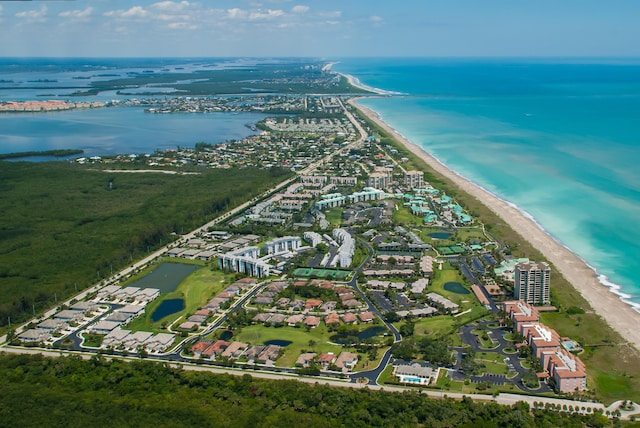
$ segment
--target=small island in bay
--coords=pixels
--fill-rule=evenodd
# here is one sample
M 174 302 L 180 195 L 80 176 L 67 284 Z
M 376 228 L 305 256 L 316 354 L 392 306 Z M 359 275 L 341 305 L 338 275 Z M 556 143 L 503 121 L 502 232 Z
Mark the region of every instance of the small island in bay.
M 78 109 L 103 107 L 107 104 L 99 101 L 85 102 L 74 102 L 59 100 L 46 100 L 42 101 L 34 100 L 29 100 L 25 101 L 0 101 L 0 113 L 33 112 L 43 112 L 58 111 Z

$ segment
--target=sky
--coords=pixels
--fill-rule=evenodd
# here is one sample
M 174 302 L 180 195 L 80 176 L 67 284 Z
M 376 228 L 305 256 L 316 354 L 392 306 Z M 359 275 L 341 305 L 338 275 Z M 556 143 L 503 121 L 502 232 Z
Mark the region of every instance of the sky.
M 178 1 L 120 0 L 14 1 L 0 0 L 0 57 L 234 57 L 241 56 L 264 57 L 290 57 L 453 56 L 488 56 L 493 57 L 532 56 L 640 56 L 640 0 L 299 0 L 236 0 Z

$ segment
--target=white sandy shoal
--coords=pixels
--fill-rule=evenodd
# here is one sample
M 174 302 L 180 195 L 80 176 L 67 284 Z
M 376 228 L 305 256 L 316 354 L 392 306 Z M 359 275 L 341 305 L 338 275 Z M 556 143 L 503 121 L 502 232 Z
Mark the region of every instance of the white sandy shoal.
M 422 149 L 409 141 L 380 119 L 377 113 L 357 103 L 353 98 L 350 103 L 358 108 L 371 120 L 395 138 L 410 151 L 423 160 L 434 170 L 453 182 L 463 190 L 478 199 L 543 254 L 589 303 L 597 314 L 603 318 L 609 325 L 638 350 L 640 346 L 640 314 L 598 281 L 596 274 L 583 260 L 555 240 L 535 223 L 514 207 L 449 169 Z

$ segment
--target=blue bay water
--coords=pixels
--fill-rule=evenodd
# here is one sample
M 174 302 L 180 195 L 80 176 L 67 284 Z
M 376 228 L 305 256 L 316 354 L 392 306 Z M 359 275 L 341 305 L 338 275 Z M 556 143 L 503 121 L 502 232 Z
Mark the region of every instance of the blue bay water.
M 145 113 L 142 107 L 109 107 L 89 110 L 76 110 L 46 113 L 9 113 L 0 115 L 0 153 L 4 153 L 58 149 L 84 149 L 84 156 L 151 153 L 156 150 L 175 149 L 179 146 L 184 147 L 193 147 L 198 141 L 214 144 L 234 139 L 238 140 L 255 133 L 244 125 L 265 119 L 266 114 L 254 113 L 233 114 L 229 113 L 211 113 L 205 114 L 189 113 L 159 114 Z
M 352 75 L 366 85 L 402 94 L 386 98 L 368 98 L 361 103 L 377 112 L 387 123 L 452 169 L 531 215 L 547 232 L 584 259 L 597 270 L 603 283 L 619 290 L 627 302 L 640 306 L 640 280 L 636 273 L 640 252 L 640 172 L 640 60 L 524 60 L 344 59 L 332 69 Z
M 267 115 L 259 113 L 159 114 L 144 113 L 144 107 L 118 107 L 45 113 L 0 113 L 0 153 L 4 153 L 58 149 L 84 149 L 84 156 L 94 156 L 137 153 L 151 153 L 158 149 L 175 149 L 179 146 L 192 148 L 198 141 L 214 144 L 230 140 L 237 140 L 256 133 L 244 125 L 264 119 Z M 107 80 L 155 72 L 187 73 L 199 70 L 212 70 L 255 65 L 269 60 L 232 58 L 198 59 L 74 58 L 70 59 L 50 58 L 0 58 L 0 101 L 13 101 L 58 99 L 80 101 L 99 101 L 122 100 L 144 96 L 120 95 L 115 91 L 106 91 L 94 96 L 71 98 L 72 93 L 90 87 L 90 82 Z M 157 91 L 158 87 L 141 87 L 130 92 Z M 29 160 L 46 160 L 46 158 L 29 158 Z M 181 93 L 169 93 L 171 97 Z

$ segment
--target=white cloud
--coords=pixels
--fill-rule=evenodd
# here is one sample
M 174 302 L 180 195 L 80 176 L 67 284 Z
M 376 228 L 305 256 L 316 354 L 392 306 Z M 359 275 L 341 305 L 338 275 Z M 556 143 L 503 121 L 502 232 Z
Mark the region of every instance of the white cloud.
M 297 5 L 292 8 L 292 12 L 295 13 L 305 13 L 309 11 L 309 6 L 301 5 Z
M 195 30 L 200 29 L 198 25 L 185 22 L 171 22 L 173 23 L 169 23 L 167 27 L 171 29 L 188 30 Z
M 176 2 L 170 1 L 163 1 L 161 2 L 155 3 L 151 5 L 152 8 L 169 12 L 178 12 L 187 9 L 191 4 L 187 1 Z
M 384 20 L 382 17 L 378 16 L 371 16 L 370 15 L 369 20 L 373 25 L 375 27 L 379 27 L 383 25 L 384 24 Z
M 239 8 L 233 8 L 228 10 L 227 11 L 227 16 L 231 19 L 243 19 L 247 17 L 248 13 L 245 11 Z
M 277 18 L 283 16 L 284 12 L 281 10 L 275 10 L 269 9 L 265 12 L 259 11 L 252 11 L 249 15 L 249 20 L 269 20 Z
M 81 21 L 87 21 L 92 14 L 94 8 L 90 7 L 85 8 L 87 9 L 81 10 L 74 10 L 66 11 L 59 13 L 60 17 L 70 18 L 74 20 Z
M 33 10 L 21 12 L 16 13 L 15 16 L 19 18 L 24 19 L 25 21 L 33 23 L 38 22 L 46 22 L 48 9 L 45 4 L 38 10 Z
M 339 18 L 342 16 L 342 12 L 340 11 L 328 11 L 326 12 L 322 12 L 318 14 L 320 17 L 327 18 Z
M 129 19 L 144 18 L 148 16 L 149 12 L 140 6 L 134 6 L 127 10 L 122 10 L 108 11 L 104 13 L 104 16 L 110 17 L 114 17 L 124 19 Z

